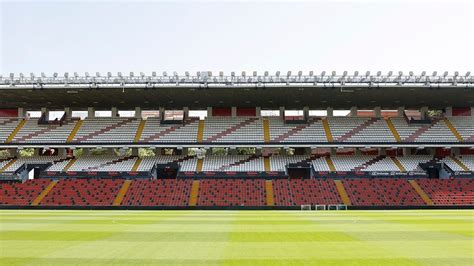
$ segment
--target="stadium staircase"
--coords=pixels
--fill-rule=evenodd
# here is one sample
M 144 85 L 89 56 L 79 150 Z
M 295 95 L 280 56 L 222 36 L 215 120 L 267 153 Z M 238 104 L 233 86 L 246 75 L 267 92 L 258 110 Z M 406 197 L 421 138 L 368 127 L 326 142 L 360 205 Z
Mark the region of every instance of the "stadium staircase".
M 264 159 L 264 168 L 265 172 L 271 172 L 271 169 L 270 156 L 265 156 Z
M 122 186 L 117 194 L 117 195 L 112 204 L 112 206 L 120 206 L 126 193 L 128 190 L 131 184 L 132 180 L 125 180 Z
M 32 201 L 31 205 L 34 206 L 38 206 L 42 200 L 46 197 L 55 186 L 58 182 L 58 180 L 52 180 L 46 188 Z
M 22 142 L 28 139 L 31 139 L 40 135 L 48 133 L 53 131 L 62 126 L 68 125 L 70 123 L 74 121 L 72 120 L 65 120 L 63 124 L 62 125 L 58 124 L 46 127 L 39 130 L 23 136 L 19 138 L 14 138 L 13 140 L 16 142 Z
M 134 172 L 136 172 L 140 166 L 141 162 L 142 162 L 142 158 L 137 158 L 137 159 L 132 167 L 131 171 Z
M 63 169 L 62 171 L 65 172 L 67 172 L 74 164 L 77 160 L 78 159 L 74 157 L 74 158 L 71 159 L 66 165 Z
M 413 188 L 419 195 L 422 198 L 426 205 L 433 205 L 433 201 L 430 198 L 418 184 L 415 180 L 408 180 L 408 181 Z
M 265 187 L 266 205 L 269 206 L 274 206 L 275 202 L 274 199 L 273 188 L 273 184 L 272 180 L 265 180 Z
M 324 118 L 323 117 L 322 122 L 325 132 L 326 138 L 328 142 L 332 142 L 334 141 L 331 131 L 329 123 L 327 119 L 328 118 Z
M 402 142 L 402 140 L 399 134 L 392 121 L 390 117 L 385 119 L 386 122 L 388 127 L 392 133 L 397 142 Z
M 331 172 L 337 172 L 337 171 L 335 167 L 334 162 L 332 160 L 330 156 L 326 156 L 325 159 L 326 162 Z
M 203 159 L 198 159 L 197 161 L 196 168 L 196 172 L 202 172 L 203 167 L 203 163 L 204 163 Z
M 435 119 L 432 121 L 434 122 L 429 125 L 428 125 L 421 127 L 414 132 L 414 133 L 407 137 L 404 141 L 407 142 L 413 142 L 420 136 L 436 125 L 440 120 L 439 119 Z
M 204 134 L 205 122 L 204 120 L 199 120 L 198 126 L 197 137 L 197 141 L 198 143 L 202 143 Z
M 115 129 L 126 125 L 131 123 L 134 119 L 135 118 L 128 118 L 112 125 L 107 126 L 98 130 L 94 132 L 92 132 L 84 136 L 82 136 L 76 139 L 77 142 L 80 142 L 85 141 L 100 135 L 108 132 Z
M 400 171 L 401 172 L 407 172 L 406 168 L 403 165 L 398 159 L 399 158 L 394 157 L 390 157 L 390 158 L 393 162 L 398 168 Z
M 143 118 L 140 122 L 135 135 L 134 140 L 135 143 L 138 143 L 140 140 L 146 124 L 146 120 L 143 120 Z
M 10 159 L 5 159 L 7 160 L 11 160 L 1 168 L 0 169 L 0 173 L 2 173 L 6 171 L 6 169 L 7 169 L 17 161 L 17 159 L 18 158 L 14 157 Z
M 315 123 L 321 120 L 322 119 L 318 117 L 314 117 L 307 120 L 309 121 L 305 124 L 299 125 L 293 128 L 287 132 L 273 139 L 273 142 L 281 142 L 288 138 L 288 137 L 292 136 L 296 134 L 302 130 Z
M 384 155 L 381 155 L 377 156 L 364 163 L 361 165 L 354 168 L 354 171 L 361 171 L 369 166 L 374 164 L 386 158 L 386 156 Z
M 370 119 L 359 125 L 354 128 L 341 136 L 341 137 L 338 138 L 337 141 L 342 142 L 347 141 L 347 140 L 363 130 L 367 128 L 379 120 L 376 118 L 370 118 Z
M 6 143 L 11 143 L 19 131 L 23 128 L 26 123 L 26 120 L 24 119 L 22 119 L 11 133 L 6 140 Z
M 168 127 L 164 130 L 150 136 L 149 136 L 142 140 L 143 142 L 147 142 L 157 140 L 162 137 L 173 132 L 190 124 L 198 120 L 198 118 L 189 118 L 183 122 L 183 124 L 175 126 Z
M 189 206 L 196 206 L 197 204 L 199 192 L 200 182 L 199 180 L 193 180 L 189 201 Z
M 268 118 L 264 118 L 263 121 L 264 140 L 265 143 L 269 143 L 271 139 L 270 134 L 270 122 Z
M 252 123 L 259 120 L 259 118 L 257 117 L 251 117 L 231 127 L 230 127 L 219 133 L 206 139 L 205 142 L 211 142 L 216 140 L 233 133 L 237 130 L 251 124 Z
M 84 120 L 78 120 L 75 125 L 73 129 L 69 135 L 66 142 L 69 143 L 73 142 L 74 139 L 77 133 L 80 129 L 82 126 L 84 122 Z
M 460 166 L 463 170 L 464 171 L 470 172 L 471 170 L 458 158 L 454 156 L 450 156 L 451 159 L 458 165 L 459 165 L 459 168 Z
M 445 117 L 443 120 L 446 125 L 450 130 L 459 142 L 463 142 L 463 139 L 459 132 L 457 130 L 448 118 Z
M 341 180 L 334 180 L 334 182 L 335 184 L 340 197 L 341 198 L 343 203 L 348 206 L 351 206 L 351 201 L 345 189 L 343 184 L 342 184 Z

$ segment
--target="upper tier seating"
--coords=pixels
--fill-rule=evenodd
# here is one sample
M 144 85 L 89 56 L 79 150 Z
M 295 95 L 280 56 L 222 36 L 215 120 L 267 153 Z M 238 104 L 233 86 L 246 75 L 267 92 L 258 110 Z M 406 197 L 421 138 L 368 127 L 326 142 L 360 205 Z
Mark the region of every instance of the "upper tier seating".
M 195 118 L 190 118 L 184 121 L 184 124 L 161 124 L 160 118 L 155 117 L 151 117 L 146 120 L 144 128 L 141 136 L 140 141 L 147 142 L 178 142 L 191 143 L 197 141 L 197 134 L 199 122 L 199 119 Z
M 446 179 L 429 179 L 425 178 L 423 179 L 417 179 L 416 181 L 424 191 L 431 199 L 435 205 L 474 205 L 474 179 L 462 178 L 452 179 L 454 180 Z
M 33 156 L 29 157 L 20 157 L 16 159 L 13 159 L 16 161 L 3 171 L 8 172 L 14 172 L 19 169 L 22 165 L 27 164 L 40 164 L 51 163 L 54 161 L 62 159 L 62 157 L 58 156 Z
M 339 155 L 337 156 L 332 156 L 331 158 L 336 169 L 336 171 L 341 171 L 343 172 L 352 171 L 357 167 L 362 167 L 362 165 L 375 157 L 376 156 L 366 155 L 360 155 L 356 156 L 352 155 Z
M 0 205 L 20 205 L 18 206 L 30 205 L 33 200 L 47 187 L 51 180 L 47 179 L 35 179 L 33 180 L 28 180 L 23 183 L 0 183 Z
M 426 131 L 425 131 L 418 137 L 415 140 L 415 142 L 432 142 L 430 143 L 436 142 L 434 143 L 443 142 L 458 142 L 457 138 L 455 136 L 443 120 L 435 121 Z
M 196 170 L 197 158 L 193 157 L 189 157 L 182 155 L 176 156 L 156 156 L 144 157 L 137 170 L 138 171 L 151 171 L 155 164 L 166 164 L 176 162 L 181 166 L 180 171 L 188 172 L 192 172 Z
M 129 143 L 133 142 L 140 120 L 134 118 L 106 117 L 102 117 L 98 118 L 88 118 L 84 120 L 81 127 L 75 136 L 73 142 L 92 143 L 108 142 L 113 143 L 120 142 Z
M 197 205 L 200 206 L 265 206 L 265 180 L 261 179 L 205 179 L 200 181 L 200 186 Z
M 460 161 L 468 168 L 472 171 L 474 171 L 474 155 L 463 155 L 459 157 Z
M 218 156 L 206 156 L 203 162 L 203 166 L 202 170 L 205 171 L 264 171 L 264 162 L 263 157 L 253 157 L 249 155 L 236 155 Z
M 335 186 L 334 180 L 330 179 L 319 179 L 277 179 L 273 180 L 273 185 L 275 204 L 277 206 L 297 206 L 307 204 L 329 205 L 342 204 L 342 202 Z
M 125 195 L 121 205 L 124 206 L 188 206 L 192 182 L 192 179 L 169 179 L 147 180 L 143 180 L 134 180 Z
M 272 142 L 327 142 L 327 138 L 325 132 L 321 119 L 311 118 L 307 124 L 285 124 L 281 118 L 277 117 L 269 117 L 269 129 L 271 143 Z
M 210 117 L 205 120 L 205 128 L 203 134 L 203 142 L 227 142 L 231 143 L 236 142 L 264 142 L 263 129 L 263 123 L 261 118 L 253 117 Z
M 65 143 L 69 135 L 73 129 L 75 125 L 76 121 L 74 120 L 68 119 L 63 122 L 62 125 L 57 124 L 45 125 L 38 125 L 38 119 L 28 119 L 25 123 L 19 132 L 14 136 L 13 142 L 20 143 Z
M 399 178 L 390 178 L 352 179 L 346 178 L 348 179 L 342 179 L 343 184 L 352 204 L 358 206 L 420 206 L 425 204 L 421 197 L 417 193 L 408 181 L 407 179 Z
M 0 143 L 5 143 L 7 139 L 14 130 L 19 123 L 20 119 L 16 118 L 6 118 L 0 117 Z
M 134 164 L 138 157 L 120 157 L 113 155 L 102 155 L 98 156 L 90 155 L 85 155 L 80 157 L 76 161 L 68 170 L 73 172 L 84 171 L 106 172 L 111 171 L 120 171 L 127 172 L 131 171 Z M 50 171 L 61 171 L 63 170 L 55 167 L 52 167 L 47 170 Z
M 464 117 L 458 116 L 451 116 L 453 117 L 448 117 L 449 120 L 461 136 L 464 141 L 474 141 L 474 116 L 462 116 Z
M 40 205 L 47 206 L 111 206 L 124 181 L 123 179 L 61 179 L 40 203 Z

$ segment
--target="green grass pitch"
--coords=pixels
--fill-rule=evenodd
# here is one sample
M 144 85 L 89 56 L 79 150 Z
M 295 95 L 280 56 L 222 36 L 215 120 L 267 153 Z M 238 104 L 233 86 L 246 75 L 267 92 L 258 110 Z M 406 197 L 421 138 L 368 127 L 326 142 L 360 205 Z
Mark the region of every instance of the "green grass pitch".
M 385 265 L 474 265 L 474 210 L 421 210 L 399 211 L 327 211 L 323 212 L 309 211 L 64 211 L 30 210 L 0 210 L 0 265 L 62 265 L 66 264 L 89 265 L 105 264 L 222 265 Z

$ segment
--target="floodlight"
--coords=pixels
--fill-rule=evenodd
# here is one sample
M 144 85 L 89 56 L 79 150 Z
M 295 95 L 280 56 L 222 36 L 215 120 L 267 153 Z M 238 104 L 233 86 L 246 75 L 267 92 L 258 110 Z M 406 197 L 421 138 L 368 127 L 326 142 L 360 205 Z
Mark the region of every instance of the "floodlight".
M 267 71 L 265 71 L 264 74 L 265 77 L 268 77 L 269 76 L 269 72 Z
M 134 77 L 134 72 L 130 72 L 130 77 Z
M 344 71 L 343 74 L 344 77 L 347 76 L 348 72 L 346 71 Z
M 256 77 L 257 75 L 257 71 L 253 71 L 253 76 Z
M 311 70 L 309 73 L 309 77 L 310 75 L 312 77 L 314 74 L 313 70 L 312 72 Z
M 459 74 L 459 72 L 457 71 L 455 71 L 454 76 L 456 76 L 456 78 Z
M 378 71 L 377 74 L 378 77 L 382 76 L 381 75 L 381 71 Z
M 281 76 L 280 75 L 280 71 L 277 71 L 276 74 L 277 77 Z
M 167 77 L 167 72 L 165 70 L 163 73 L 164 78 L 165 77 Z
M 298 71 L 298 76 L 301 77 L 302 75 L 302 71 Z
M 359 74 L 359 72 L 357 71 L 356 72 L 355 70 L 354 75 L 356 78 Z
M 76 72 L 74 72 L 74 77 L 77 78 L 78 77 L 78 73 Z
M 122 74 L 123 73 L 119 72 L 116 74 L 121 78 L 122 78 Z
M 468 72 L 466 72 L 465 76 L 466 78 L 470 76 L 470 75 L 471 74 L 469 70 Z
M 326 72 L 324 71 L 322 71 L 321 74 L 321 76 L 325 76 Z
M 112 73 L 111 72 L 107 72 L 108 79 L 109 78 L 113 77 L 112 76 Z
M 152 74 L 153 77 L 156 77 L 157 74 L 156 71 L 153 71 Z M 188 71 L 187 73 L 189 74 Z
M 399 77 L 403 76 L 403 72 L 401 71 L 399 71 Z
M 422 71 L 421 75 L 423 78 L 426 74 L 426 71 Z
M 53 75 L 54 78 L 57 78 L 58 77 L 58 73 L 56 72 L 54 72 Z
M 209 77 L 212 77 L 212 72 L 210 71 L 208 71 L 207 74 Z
M 65 72 L 64 75 L 65 78 L 68 78 L 69 74 L 68 72 Z
M 178 77 L 178 73 L 175 71 L 174 70 L 173 75 L 176 77 Z
M 246 72 L 244 71 L 242 71 L 242 76 L 245 77 L 246 76 Z
M 332 71 L 332 76 L 336 76 L 336 71 Z
M 198 70 L 196 73 L 197 77 L 200 77 L 201 75 L 201 74 Z
M 370 71 L 366 71 L 366 77 L 370 76 Z
M 32 79 L 36 78 L 35 77 L 34 73 L 30 73 L 31 80 Z
M 287 73 L 287 77 L 291 76 L 291 71 L 288 71 Z
M 10 73 L 10 78 L 13 79 L 14 77 L 14 73 Z
M 448 71 L 445 71 L 443 76 L 445 77 L 448 76 Z
M 42 78 L 46 78 L 46 76 L 44 72 L 41 72 L 41 76 Z
M 391 71 L 388 72 L 388 77 L 391 77 L 393 74 L 393 72 Z
M 187 77 L 191 76 L 190 75 L 190 74 L 187 70 L 185 73 L 186 78 Z M 155 73 L 156 76 L 156 72 L 152 72 Z
M 433 77 L 437 76 L 437 71 L 434 71 L 432 74 Z
M 89 73 L 87 72 L 85 72 L 85 75 L 88 79 L 89 77 Z
M 233 70 L 231 73 L 231 77 L 235 77 L 235 72 Z
M 224 75 L 223 71 L 220 71 L 219 74 L 220 77 L 223 77 Z
M 24 77 L 23 73 L 20 73 L 20 78 L 23 79 Z

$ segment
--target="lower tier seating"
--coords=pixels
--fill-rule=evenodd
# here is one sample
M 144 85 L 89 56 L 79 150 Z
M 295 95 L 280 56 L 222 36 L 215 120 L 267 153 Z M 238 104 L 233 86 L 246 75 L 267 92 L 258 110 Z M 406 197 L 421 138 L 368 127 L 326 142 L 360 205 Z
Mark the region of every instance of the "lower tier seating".
M 343 179 L 342 181 L 345 189 L 351 201 L 352 205 L 361 206 L 389 206 L 393 205 L 398 206 L 421 206 L 425 204 L 421 197 L 414 189 L 408 181 L 408 179 L 398 178 L 373 178 L 371 179 Z
M 273 181 L 273 186 L 275 201 L 275 205 L 280 206 L 297 206 L 307 204 L 329 205 L 342 204 L 342 201 L 338 193 L 333 179 L 277 179 Z
M 123 179 L 64 179 L 57 183 L 53 189 L 46 196 L 40 203 L 40 205 L 49 206 L 111 206 L 124 181 Z
M 198 198 L 198 206 L 265 206 L 265 180 L 261 179 L 208 179 L 200 181 L 200 188 Z
M 46 179 L 36 179 L 32 180 L 29 180 L 23 183 L 17 183 L 19 182 L 11 183 L 0 183 L 0 205 L 30 205 L 33 200 L 42 192 L 51 181 L 52 180 Z
M 185 180 L 181 179 L 159 179 L 155 180 L 137 180 L 133 181 L 124 198 L 121 205 L 126 206 L 184 206 L 188 205 L 189 197 L 191 189 L 192 180 L 188 179 Z
M 415 180 L 425 192 L 431 199 L 435 205 L 474 205 L 474 179 L 464 179 L 460 178 L 451 180 L 447 179 L 442 180 L 438 179 L 421 179 Z

